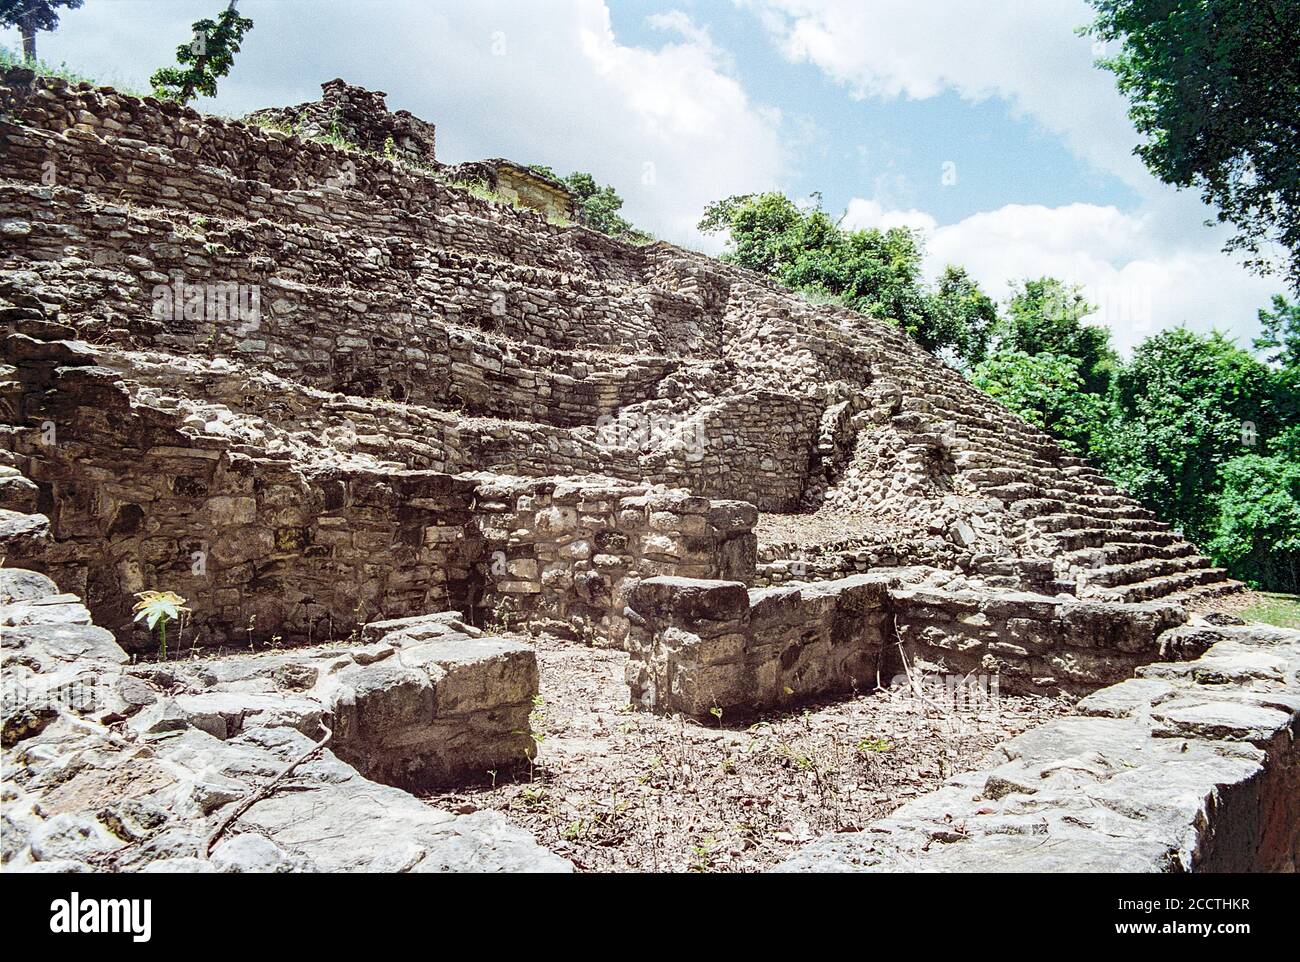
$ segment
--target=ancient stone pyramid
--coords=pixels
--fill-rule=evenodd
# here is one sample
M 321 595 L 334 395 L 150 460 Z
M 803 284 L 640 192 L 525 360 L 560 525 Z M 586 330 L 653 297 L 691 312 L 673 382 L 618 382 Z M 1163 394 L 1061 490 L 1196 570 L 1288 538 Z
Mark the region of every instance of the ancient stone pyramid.
M 250 630 L 300 639 L 343 633 L 367 617 L 411 615 L 439 607 L 519 608 L 519 616 L 575 631 L 608 629 L 590 609 L 620 611 L 625 598 L 608 596 L 624 554 L 595 545 L 564 572 L 547 583 L 546 557 L 520 549 L 527 535 L 467 523 L 494 500 L 538 487 L 492 479 L 598 478 L 641 495 L 654 485 L 757 506 L 757 553 L 739 537 L 753 520 L 738 507 L 722 526 L 685 532 L 663 516 L 664 537 L 644 550 L 650 574 L 733 575 L 753 585 L 832 578 L 886 566 L 927 565 L 1008 587 L 1116 601 L 1195 600 L 1236 587 L 1168 527 L 1042 433 L 1013 416 L 887 323 L 807 302 L 751 274 L 663 242 L 639 247 L 469 195 L 432 167 L 418 168 L 155 102 L 11 72 L 4 76 L 0 189 L 10 361 L 25 373 L 10 384 L 11 448 L 40 491 L 49 526 L 9 540 L 10 559 L 39 559 L 67 590 L 83 592 L 101 624 L 125 630 L 131 593 L 163 582 L 193 600 L 205 636 Z
M 1266 773 L 1293 773 L 1295 663 L 1299 634 L 1189 618 L 1198 603 L 1241 588 L 1087 464 L 1005 410 L 883 320 L 812 304 L 764 279 L 666 243 L 626 244 L 566 222 L 562 188 L 504 160 L 448 168 L 436 163 L 432 125 L 386 109 L 382 94 L 328 83 L 336 114 L 309 104 L 259 117 L 343 126 L 355 149 L 13 70 L 0 75 L 0 299 L 4 441 L 0 450 L 0 629 L 5 635 L 5 863 L 68 870 L 554 871 L 572 867 L 495 812 L 442 812 L 401 791 L 462 784 L 533 757 L 538 665 L 527 631 L 622 649 L 633 706 L 721 722 L 820 698 L 857 696 L 914 669 L 1009 692 L 1093 694 L 1087 716 L 1044 727 L 1006 750 L 1018 769 L 971 775 L 952 792 L 923 797 L 892 827 L 811 846 L 790 870 L 910 865 L 930 848 L 932 810 L 958 811 L 968 845 L 940 845 L 948 867 L 1004 863 L 1039 870 L 1294 867 L 1297 851 L 1273 843 L 1294 821 L 1211 845 L 1227 799 L 1271 813 L 1295 786 Z M 155 664 L 153 636 L 132 618 L 137 591 L 177 591 L 194 612 L 171 642 L 186 658 Z M 1045 863 L 1038 822 L 1021 830 L 1017 798 L 1038 789 L 1058 842 Z M 290 762 L 311 792 L 268 792 L 257 776 Z M 1239 764 L 1206 739 L 1252 741 L 1259 757 Z M 1089 789 L 1074 774 L 1099 744 L 1131 754 L 1088 766 Z M 254 648 L 228 657 L 189 658 L 205 647 Z M 243 824 L 220 839 L 233 811 Z

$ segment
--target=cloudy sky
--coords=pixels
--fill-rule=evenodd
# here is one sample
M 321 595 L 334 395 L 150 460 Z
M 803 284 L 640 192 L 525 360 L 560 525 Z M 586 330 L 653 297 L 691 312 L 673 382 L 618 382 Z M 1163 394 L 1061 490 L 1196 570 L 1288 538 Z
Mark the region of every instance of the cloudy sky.
M 855 226 L 910 224 L 926 231 L 929 272 L 961 263 L 999 300 L 1015 279 L 1050 274 L 1083 284 L 1122 349 L 1169 325 L 1226 329 L 1244 343 L 1258 331 L 1256 312 L 1282 284 L 1253 276 L 1220 250 L 1227 233 L 1203 225 L 1211 213 L 1196 197 L 1159 184 L 1131 153 L 1137 139 L 1110 75 L 1092 65 L 1098 50 L 1074 31 L 1090 19 L 1083 0 L 620 0 L 243 0 L 238 5 L 256 23 L 216 99 L 197 106 L 236 117 L 258 107 L 317 99 L 321 82 L 336 77 L 389 92 L 389 104 L 438 123 L 440 159 L 451 162 L 493 156 L 591 172 L 625 196 L 629 218 L 660 236 L 716 253 L 719 240 L 699 236 L 694 226 L 707 202 L 733 194 L 776 188 L 801 198 L 820 191 L 827 207 Z M 40 55 L 105 81 L 145 89 L 151 71 L 170 61 L 193 20 L 216 13 L 224 0 L 89 0 L 54 33 L 39 35 Z M 17 33 L 0 31 L 0 41 L 15 48 Z

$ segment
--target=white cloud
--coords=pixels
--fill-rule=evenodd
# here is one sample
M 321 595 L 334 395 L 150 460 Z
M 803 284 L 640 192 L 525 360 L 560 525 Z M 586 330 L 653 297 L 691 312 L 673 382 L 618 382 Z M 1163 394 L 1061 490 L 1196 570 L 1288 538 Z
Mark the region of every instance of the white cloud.
M 873 200 L 855 199 L 850 205 L 844 225 L 858 227 L 907 225 L 921 228 L 926 234 L 926 272 L 933 278 L 949 263 L 963 265 L 993 297 L 1005 298 L 1011 282 L 1048 275 L 1084 285 L 1086 298 L 1101 309 L 1090 320 L 1111 327 L 1114 345 L 1125 351 L 1158 330 L 1182 324 L 1204 333 L 1215 327 L 1235 334 L 1244 347 L 1255 334 L 1254 308 L 1265 305 L 1276 290 L 1276 282 L 1250 275 L 1216 249 L 1222 234 L 1201 227 L 1198 234 L 1182 235 L 1176 229 L 1177 214 L 1152 204 L 1132 215 L 1113 207 L 1079 203 L 1051 208 L 1039 205 L 1009 205 L 943 226 L 920 211 L 889 211 Z
M 1075 35 L 1075 29 L 1092 21 L 1092 12 L 1085 0 L 1015 0 L 1006 3 L 976 4 L 968 0 L 872 0 L 739 0 L 759 13 L 789 60 L 813 63 L 858 97 L 930 99 L 950 90 L 972 102 L 1001 97 L 1019 114 L 1026 114 L 1063 139 L 1076 155 L 1139 189 L 1149 190 L 1153 181 L 1131 152 L 1138 139 L 1126 115 L 1126 103 L 1118 93 L 1111 75 L 1095 67 L 1092 40 Z
M 886 209 L 885 205 L 874 199 L 853 198 L 849 204 L 842 222 L 842 226 L 853 229 L 867 227 L 876 227 L 885 230 L 895 227 L 907 227 L 928 233 L 937 229 L 938 223 L 932 215 L 913 208 L 905 211 Z
M 613 185 L 627 199 L 625 214 L 636 223 L 669 239 L 716 251 L 718 240 L 699 236 L 694 226 L 706 204 L 722 196 L 777 187 L 787 160 L 780 133 L 780 113 L 752 102 L 733 74 L 730 57 L 686 14 L 676 11 L 656 16 L 650 24 L 666 32 L 663 45 L 636 48 L 618 40 L 603 0 L 572 0 L 565 4 L 498 0 L 436 5 L 418 0 L 376 0 L 363 4 L 244 0 L 240 10 L 256 22 L 216 100 L 199 106 L 238 116 L 258 107 L 317 99 L 321 82 L 337 77 L 389 93 L 390 108 L 404 108 L 439 125 L 439 157 L 452 161 L 502 155 L 524 163 L 545 163 L 561 171 L 582 169 Z M 38 38 L 43 59 L 65 61 L 84 72 L 143 85 L 155 67 L 171 61 L 192 20 L 211 15 L 211 0 L 136 0 L 130 3 L 92 3 L 63 15 L 61 29 Z M 3 39 L 12 46 L 17 35 L 8 30 Z
M 870 199 L 856 198 L 849 205 L 845 223 L 851 226 L 917 226 L 927 234 L 927 270 L 933 277 L 947 263 L 963 264 L 994 296 L 1004 296 L 1010 281 L 1047 274 L 1083 284 L 1091 300 L 1102 307 L 1093 321 L 1111 326 L 1116 344 L 1125 349 L 1164 327 L 1181 324 L 1203 331 L 1219 325 L 1246 343 L 1257 329 L 1255 313 L 1279 287 L 1279 282 L 1251 275 L 1221 250 L 1228 231 L 1203 224 L 1211 213 L 1194 194 L 1177 192 L 1154 178 L 1131 152 L 1138 140 L 1112 76 L 1096 67 L 1092 40 L 1074 32 L 1093 18 L 1086 0 L 1029 0 L 977 5 L 967 0 L 737 0 L 757 12 L 790 61 L 812 63 L 858 98 L 932 98 L 950 91 L 973 103 L 996 97 L 1060 138 L 1077 157 L 1096 169 L 1118 177 L 1142 199 L 1132 211 L 1081 202 L 1052 208 L 1014 203 L 942 226 L 924 210 L 904 209 L 912 201 L 878 178 Z

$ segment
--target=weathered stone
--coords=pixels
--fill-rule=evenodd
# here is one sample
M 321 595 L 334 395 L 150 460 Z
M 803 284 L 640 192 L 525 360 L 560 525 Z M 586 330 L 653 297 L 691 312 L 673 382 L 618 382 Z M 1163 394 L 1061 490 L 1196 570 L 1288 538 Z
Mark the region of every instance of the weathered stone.
M 990 758 L 991 771 L 957 776 L 936 792 L 920 797 L 863 830 L 813 842 L 777 870 L 785 872 L 869 871 L 1208 872 L 1293 871 L 1300 862 L 1300 740 L 1300 632 L 1282 632 L 1256 625 L 1213 647 L 1201 660 L 1146 668 L 1155 677 L 1131 680 L 1093 694 L 1079 704 L 1086 717 L 1060 718 L 1002 744 Z M 1256 646 L 1292 668 L 1284 691 L 1263 694 L 1286 708 L 1251 705 L 1256 681 L 1244 678 L 1207 687 L 1196 680 L 1200 662 L 1228 659 Z
M 148 666 L 123 675 L 124 653 L 105 644 L 60 647 L 112 692 L 142 686 L 154 699 L 134 713 L 127 738 L 94 721 L 64 722 L 64 706 L 54 704 L 55 717 L 4 753 L 5 789 L 1 810 L 5 870 L 83 872 L 111 866 L 120 871 L 172 872 L 399 871 L 567 871 L 571 867 L 492 812 L 455 817 L 393 788 L 369 781 L 327 749 L 300 767 L 289 790 L 273 793 L 250 808 L 206 860 L 199 849 L 220 818 L 320 738 L 326 721 L 337 726 L 335 746 L 362 754 L 361 763 L 383 768 L 383 760 L 365 754 L 382 748 L 441 777 L 517 759 L 532 746 L 527 717 L 538 685 L 532 652 L 524 645 L 460 634 L 454 617 L 402 623 L 365 649 L 390 648 L 393 664 L 408 651 L 432 697 L 424 729 L 378 729 L 391 745 L 348 743 L 339 717 L 354 694 L 340 683 L 340 665 L 375 673 L 385 660 L 361 667 L 337 646 L 300 652 L 247 655 L 210 663 L 177 661 L 167 668 Z M 27 604 L 45 602 L 38 590 L 54 591 L 53 583 L 4 568 L 9 594 Z M 59 634 L 59 625 L 26 626 L 25 651 L 43 650 L 42 632 Z M 37 793 L 29 796 L 9 781 L 16 772 Z M 281 689 L 284 679 L 310 686 L 290 695 Z M 9 606 L 0 608 L 0 622 L 12 619 Z M 74 604 L 55 604 L 50 610 L 75 611 Z M 371 697 L 383 697 L 383 685 L 375 685 Z M 38 670 L 28 680 L 39 683 L 46 675 Z

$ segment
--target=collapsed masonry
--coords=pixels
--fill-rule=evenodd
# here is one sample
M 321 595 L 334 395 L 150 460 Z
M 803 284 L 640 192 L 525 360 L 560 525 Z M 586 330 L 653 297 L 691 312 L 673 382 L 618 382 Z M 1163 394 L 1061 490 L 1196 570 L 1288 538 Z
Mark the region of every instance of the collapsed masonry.
M 0 208 L 6 477 L 0 479 L 0 554 L 78 596 L 127 653 L 146 656 L 154 644 L 131 616 L 136 591 L 176 590 L 194 610 L 179 648 L 293 647 L 274 667 L 145 679 L 179 729 L 237 740 L 253 706 L 296 678 L 320 718 L 349 717 L 332 693 L 370 657 L 365 625 L 438 615 L 385 657 L 374 691 L 397 707 L 335 746 L 359 772 L 402 787 L 467 778 L 529 753 L 519 716 L 537 682 L 504 647 L 487 658 L 480 733 L 440 699 L 446 663 L 487 628 L 527 629 L 630 651 L 633 700 L 654 711 L 758 713 L 805 697 L 869 690 L 905 662 L 948 672 L 993 674 L 1019 690 L 1088 693 L 1162 657 L 1162 641 L 1202 601 L 1240 588 L 1091 467 L 1000 407 L 887 323 L 808 303 L 755 275 L 665 243 L 636 246 L 463 191 L 435 160 L 433 126 L 385 108 L 383 96 L 332 81 L 322 104 L 280 110 L 277 121 L 353 139 L 358 151 L 13 69 L 0 76 Z M 164 710 L 136 704 L 126 719 Z

